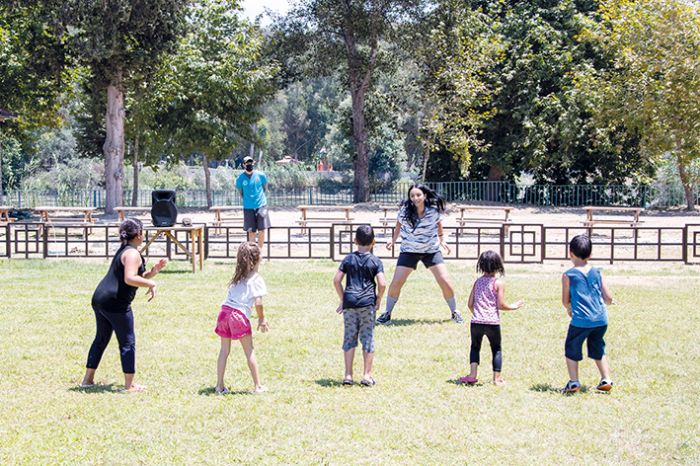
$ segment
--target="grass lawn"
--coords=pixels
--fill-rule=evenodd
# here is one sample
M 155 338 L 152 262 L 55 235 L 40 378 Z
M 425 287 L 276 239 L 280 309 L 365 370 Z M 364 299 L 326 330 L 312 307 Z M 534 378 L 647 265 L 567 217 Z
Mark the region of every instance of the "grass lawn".
M 233 265 L 208 260 L 202 273 L 187 273 L 185 263 L 175 263 L 159 276 L 159 296 L 149 304 L 141 291 L 134 303 L 137 340 L 137 382 L 148 385 L 147 393 L 121 394 L 122 377 L 115 338 L 110 342 L 96 377 L 101 386 L 90 390 L 76 389 L 95 330 L 89 297 L 108 266 L 102 261 L 0 260 L 0 464 L 172 464 L 275 463 L 570 464 L 698 464 L 700 460 L 700 317 L 694 306 L 700 301 L 699 269 L 674 265 L 645 266 L 625 265 L 606 266 L 605 274 L 619 304 L 611 308 L 607 344 L 615 387 L 609 395 L 596 393 L 597 371 L 592 360 L 583 361 L 580 378 L 589 390 L 569 397 L 557 393 L 567 379 L 562 351 L 568 320 L 559 300 L 562 265 L 507 266 L 507 299 L 526 299 L 526 308 L 502 317 L 505 388 L 485 383 L 470 387 L 457 385 L 454 379 L 467 373 L 468 326 L 454 325 L 430 273 L 421 268 L 410 277 L 394 314 L 395 324 L 376 330 L 375 387 L 342 387 L 342 318 L 334 312 L 337 302 L 331 282 L 337 264 L 329 261 L 271 262 L 260 268 L 271 294 L 264 300 L 271 331 L 253 335 L 262 377 L 270 392 L 257 396 L 246 393 L 253 386 L 239 344 L 233 348 L 226 379 L 234 394 L 223 397 L 213 395 L 219 339 L 212 331 Z M 462 312 L 475 276 L 472 263 L 449 262 L 449 268 Z M 482 348 L 481 381 L 491 380 L 490 352 L 487 341 Z M 361 357 L 356 357 L 356 380 L 361 374 Z M 395 265 L 385 260 L 388 281 Z

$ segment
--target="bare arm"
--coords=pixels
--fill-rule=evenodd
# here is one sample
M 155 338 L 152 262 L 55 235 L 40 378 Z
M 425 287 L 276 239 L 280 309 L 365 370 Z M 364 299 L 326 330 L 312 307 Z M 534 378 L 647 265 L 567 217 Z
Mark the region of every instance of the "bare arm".
M 475 286 L 473 285 L 468 301 L 468 307 L 473 316 L 474 314 L 474 304 L 475 290 Z
M 378 309 L 381 307 L 381 303 L 386 287 L 386 282 L 385 277 L 383 272 L 379 272 L 376 276 L 377 282 L 376 299 L 375 304 L 375 308 Z
M 451 250 L 449 246 L 444 240 L 444 234 L 443 230 L 442 221 L 438 221 L 437 225 L 438 233 L 438 237 L 441 248 L 442 247 L 446 250 L 447 254 L 451 254 Z
M 394 230 L 392 238 L 392 240 L 386 244 L 386 248 L 391 251 L 392 246 L 397 240 L 400 234 L 401 227 L 401 223 L 397 220 Z
M 149 279 L 153 278 L 156 275 L 167 265 L 168 261 L 166 258 L 162 259 L 152 267 L 150 271 L 144 273 L 143 277 Z
M 498 299 L 498 306 L 500 310 L 514 311 L 522 307 L 524 303 L 524 300 L 519 300 L 514 303 L 510 304 L 506 303 L 505 298 L 505 287 L 504 283 L 500 280 L 496 280 L 495 285 L 497 293 Z
M 340 270 L 339 269 L 333 279 L 333 284 L 337 294 L 340 300 L 340 304 L 336 310 L 337 313 L 342 314 L 343 310 L 343 305 L 342 300 L 343 302 L 344 289 L 342 283 L 345 273 Z
M 264 333 L 269 330 L 269 326 L 265 318 L 264 314 L 264 310 L 262 301 L 262 297 L 255 297 L 255 306 L 256 312 L 258 319 L 258 330 Z
M 121 261 L 124 267 L 124 282 L 130 286 L 141 287 L 145 287 L 149 289 L 148 293 L 150 297 L 148 301 L 152 300 L 155 296 L 156 292 L 156 283 L 151 279 L 138 275 L 138 271 L 141 265 L 142 261 L 140 254 L 134 249 L 129 249 L 121 256 Z
M 613 297 L 604 279 L 601 274 L 602 295 L 603 299 L 603 300 L 606 305 L 612 305 L 613 303 Z
M 571 303 L 570 296 L 570 282 L 568 277 L 566 274 L 562 274 L 562 303 L 566 310 L 569 317 L 572 317 Z

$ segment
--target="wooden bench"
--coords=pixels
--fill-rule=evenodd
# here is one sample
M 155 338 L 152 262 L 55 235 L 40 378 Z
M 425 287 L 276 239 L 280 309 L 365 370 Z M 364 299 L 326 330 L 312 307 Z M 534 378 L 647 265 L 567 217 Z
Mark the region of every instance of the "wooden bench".
M 135 212 L 139 213 L 148 212 L 150 213 L 151 209 L 150 207 L 136 207 L 118 206 L 113 209 L 118 213 L 119 221 L 120 222 L 124 221 L 128 213 Z
M 15 219 L 9 216 L 9 213 L 14 210 L 14 206 L 0 206 L 0 222 L 9 223 L 14 221 Z
M 299 205 L 298 208 L 300 211 L 300 219 L 296 221 L 302 228 L 302 234 L 304 234 L 309 223 L 327 224 L 336 223 L 351 223 L 354 219 L 350 215 L 354 207 L 353 205 L 341 206 L 328 206 L 306 205 Z M 331 213 L 336 210 L 344 210 L 344 216 L 337 216 L 319 215 L 319 213 Z
M 639 220 L 639 216 L 645 210 L 642 208 L 618 207 L 606 207 L 588 206 L 583 208 L 586 212 L 586 220 L 582 221 L 583 225 L 586 227 L 592 227 L 597 224 L 626 225 L 634 227 L 643 222 Z M 631 218 L 624 218 L 620 216 L 616 218 L 605 217 L 607 218 L 594 217 L 594 214 L 605 214 L 612 212 L 620 212 L 627 215 L 631 214 Z
M 39 214 L 42 222 L 47 223 L 52 223 L 51 214 L 74 214 L 79 213 L 83 215 L 83 223 L 88 224 L 93 224 L 95 221 L 92 216 L 96 209 L 92 207 L 71 207 L 49 206 L 39 206 L 32 209 Z M 67 218 L 63 217 L 64 221 Z

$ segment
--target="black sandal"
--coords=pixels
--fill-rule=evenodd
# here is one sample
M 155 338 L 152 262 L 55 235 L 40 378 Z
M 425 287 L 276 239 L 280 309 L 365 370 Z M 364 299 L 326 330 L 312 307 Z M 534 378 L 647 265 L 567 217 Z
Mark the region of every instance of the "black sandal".
M 349 386 L 354 384 L 353 380 L 351 379 L 343 379 L 342 384 L 342 385 Z
M 368 379 L 362 379 L 360 383 L 361 385 L 366 386 L 371 386 L 376 385 L 376 381 L 372 378 Z

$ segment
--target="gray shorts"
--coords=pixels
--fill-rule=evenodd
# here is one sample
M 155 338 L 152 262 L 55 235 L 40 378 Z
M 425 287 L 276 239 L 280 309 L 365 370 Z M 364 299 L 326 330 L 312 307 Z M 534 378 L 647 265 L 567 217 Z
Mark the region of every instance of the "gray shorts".
M 344 309 L 344 341 L 342 347 L 343 351 L 347 351 L 358 346 L 358 338 L 362 345 L 364 352 L 373 353 L 375 348 L 374 341 L 374 329 L 376 314 L 376 308 L 372 306 L 360 308 L 352 308 Z
M 244 218 L 243 227 L 244 231 L 251 232 L 256 232 L 259 230 L 263 230 L 267 229 L 271 226 L 267 206 L 263 206 L 256 209 L 243 209 Z

